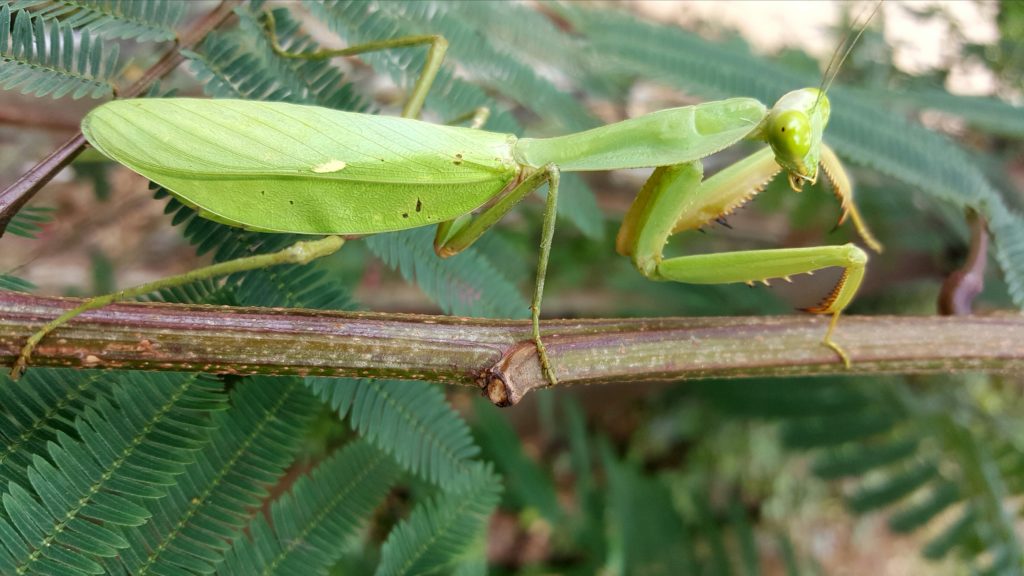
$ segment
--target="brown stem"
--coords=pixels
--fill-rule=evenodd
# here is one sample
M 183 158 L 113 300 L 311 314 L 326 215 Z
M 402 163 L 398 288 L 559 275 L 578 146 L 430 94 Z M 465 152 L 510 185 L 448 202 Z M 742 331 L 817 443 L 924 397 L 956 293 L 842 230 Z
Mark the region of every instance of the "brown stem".
M 85 149 L 86 142 L 83 136 L 79 133 L 67 141 L 53 152 L 30 169 L 11 185 L 0 193 L 0 237 L 4 233 L 11 219 L 46 184 L 62 169 L 72 162 L 75 157 Z M 180 35 L 177 43 L 171 48 L 140 78 L 118 96 L 125 98 L 137 97 L 148 89 L 157 80 L 165 76 L 175 69 L 183 60 L 179 50 L 192 48 L 229 17 L 240 0 L 223 0 L 219 6 L 194 23 L 190 28 Z
M 513 405 L 533 389 L 547 386 L 538 366 L 529 321 L 473 319 L 433 316 L 137 303 L 125 303 L 87 312 L 46 338 L 34 352 L 33 365 L 193 371 L 239 374 L 313 375 L 413 379 L 479 386 L 496 405 Z M 845 370 L 832 351 L 821 344 L 826 322 L 809 316 L 576 320 L 543 321 L 543 337 L 559 381 L 563 385 L 724 377 L 891 373 L 946 373 L 952 371 L 1007 373 L 1024 370 L 1024 315 L 1007 314 L 990 316 L 930 317 L 844 317 L 836 334 L 853 359 L 852 368 Z M 28 336 L 45 322 L 80 302 L 0 291 L 0 365 L 10 365 Z

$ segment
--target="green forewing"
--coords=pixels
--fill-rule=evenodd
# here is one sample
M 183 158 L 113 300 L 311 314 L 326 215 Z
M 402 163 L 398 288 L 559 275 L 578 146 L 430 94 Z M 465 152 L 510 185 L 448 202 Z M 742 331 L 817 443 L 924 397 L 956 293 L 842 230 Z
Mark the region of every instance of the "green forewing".
M 83 135 L 99 151 L 161 185 L 208 218 L 253 230 L 317 234 L 367 234 L 417 227 L 451 219 L 480 207 L 516 177 L 518 167 L 511 154 L 515 136 L 433 124 L 409 119 L 351 113 L 317 107 L 257 101 L 188 99 L 136 99 L 110 102 L 93 110 L 82 122 Z

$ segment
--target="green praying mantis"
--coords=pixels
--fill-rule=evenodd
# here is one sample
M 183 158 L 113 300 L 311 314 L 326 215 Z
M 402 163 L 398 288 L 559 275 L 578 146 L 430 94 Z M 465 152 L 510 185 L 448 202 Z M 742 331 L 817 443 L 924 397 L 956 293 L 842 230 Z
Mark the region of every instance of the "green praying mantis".
M 820 167 L 832 184 L 842 208 L 841 224 L 848 216 L 866 246 L 882 251 L 854 204 L 849 179 L 834 152 L 821 140 L 831 112 L 826 87 L 797 89 L 783 96 L 770 108 L 752 98 L 735 98 L 663 110 L 575 134 L 546 138 L 526 138 L 480 130 L 487 110 L 472 113 L 473 127 L 431 124 L 417 119 L 448 45 L 441 36 L 419 36 L 388 40 L 341 49 L 302 53 L 287 52 L 276 40 L 272 15 L 266 14 L 266 30 L 276 53 L 285 58 L 323 59 L 401 47 L 428 46 L 426 62 L 399 117 L 368 115 L 309 106 L 255 101 L 150 98 L 109 102 L 91 111 L 82 122 L 82 132 L 95 149 L 164 187 L 183 203 L 214 221 L 255 231 L 317 235 L 325 238 L 297 243 L 282 251 L 229 261 L 87 301 L 43 326 L 25 345 L 11 372 L 15 378 L 27 367 L 33 349 L 47 334 L 82 312 L 153 291 L 194 281 L 283 263 L 304 263 L 337 251 L 350 238 L 436 224 L 435 251 L 441 257 L 453 256 L 471 245 L 523 199 L 546 184 L 548 188 L 531 309 L 532 336 L 543 375 L 554 386 L 558 368 L 551 363 L 541 337 L 540 314 L 545 275 L 554 231 L 560 172 L 655 167 L 626 215 L 617 236 L 617 252 L 632 259 L 639 272 L 651 280 L 703 284 L 767 281 L 831 267 L 844 269 L 836 286 L 812 312 L 832 315 L 823 341 L 848 367 L 850 358 L 833 337 L 838 319 L 856 293 L 865 272 L 867 254 L 854 244 L 744 251 L 663 258 L 663 247 L 671 235 L 711 223 L 743 205 L 782 170 L 795 192 L 818 179 Z M 700 160 L 743 140 L 757 140 L 768 145 L 705 180 Z

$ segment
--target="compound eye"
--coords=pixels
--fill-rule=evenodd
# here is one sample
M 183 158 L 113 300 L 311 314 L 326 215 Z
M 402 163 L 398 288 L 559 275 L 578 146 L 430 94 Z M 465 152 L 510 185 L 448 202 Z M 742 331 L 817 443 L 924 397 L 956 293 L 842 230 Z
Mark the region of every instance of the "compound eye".
M 791 110 L 779 113 L 773 120 L 770 128 L 769 141 L 777 154 L 785 156 L 787 160 L 794 161 L 802 160 L 811 148 L 811 126 L 806 114 L 799 111 Z

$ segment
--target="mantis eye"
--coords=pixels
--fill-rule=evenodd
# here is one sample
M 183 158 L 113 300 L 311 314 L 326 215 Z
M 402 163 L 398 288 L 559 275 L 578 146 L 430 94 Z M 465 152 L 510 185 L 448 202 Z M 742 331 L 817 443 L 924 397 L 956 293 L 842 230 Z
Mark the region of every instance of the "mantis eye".
M 811 148 L 811 126 L 807 115 L 802 112 L 794 110 L 779 112 L 771 121 L 768 136 L 768 141 L 778 157 L 782 160 L 781 164 L 800 164 Z

